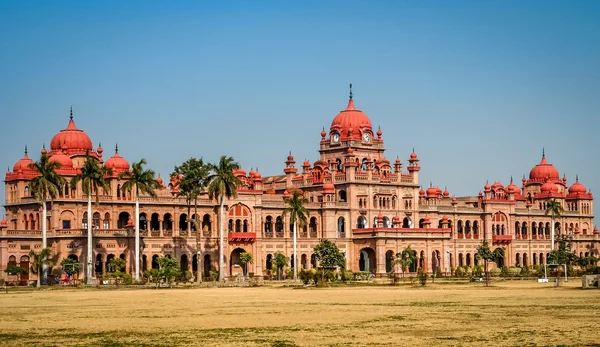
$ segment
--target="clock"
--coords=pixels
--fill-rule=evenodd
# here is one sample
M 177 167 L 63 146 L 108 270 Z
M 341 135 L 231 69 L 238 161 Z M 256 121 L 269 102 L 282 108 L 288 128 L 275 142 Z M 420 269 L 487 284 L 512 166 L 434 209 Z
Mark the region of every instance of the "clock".
M 368 132 L 364 132 L 366 133 L 363 133 L 363 140 L 365 141 L 369 141 L 370 137 L 370 134 Z
M 337 142 L 335 143 L 339 142 L 340 138 L 339 134 L 338 133 L 334 133 L 336 134 L 333 134 L 333 142 Z

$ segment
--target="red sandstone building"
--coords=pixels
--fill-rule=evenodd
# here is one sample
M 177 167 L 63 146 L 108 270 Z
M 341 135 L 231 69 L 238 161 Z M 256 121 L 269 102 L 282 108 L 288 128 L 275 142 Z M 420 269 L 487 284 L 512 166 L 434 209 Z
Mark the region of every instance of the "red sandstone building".
M 551 248 L 551 218 L 544 215 L 544 203 L 551 198 L 559 199 L 566 212 L 555 223 L 556 233 L 572 235 L 574 248 L 578 255 L 599 254 L 600 236 L 593 223 L 593 196 L 577 179 L 569 186 L 566 178 L 542 156 L 541 162 L 532 168 L 528 177 L 519 182 L 485 184 L 482 192 L 475 196 L 451 197 L 449 192 L 431 186 L 425 190 L 419 188 L 419 158 L 413 151 L 404 167 L 399 158 L 391 161 L 385 157 L 384 142 L 381 130 L 374 131 L 369 117 L 355 107 L 351 96 L 347 107 L 333 119 L 329 132 L 322 131 L 319 145 L 320 157 L 313 163 L 305 161 L 299 166 L 291 154 L 287 157 L 282 175 L 263 177 L 259 172 L 238 170 L 234 173 L 245 183 L 236 199 L 228 201 L 224 224 L 227 232 L 225 250 L 227 275 L 240 274 L 239 254 L 244 251 L 254 254 L 254 264 L 249 264 L 249 271 L 260 277 L 272 266 L 271 262 L 276 252 L 293 255 L 290 221 L 281 217 L 285 198 L 293 188 L 304 190 L 310 213 L 309 225 L 298 231 L 299 267 L 308 268 L 316 264 L 312 249 L 322 237 L 334 241 L 346 255 L 348 270 L 369 271 L 380 277 L 393 270 L 392 255 L 410 245 L 417 253 L 418 265 L 430 273 L 440 268 L 445 272 L 458 266 L 475 264 L 476 247 L 484 240 L 506 249 L 505 266 L 543 264 Z M 106 272 L 106 264 L 113 257 L 125 258 L 128 273 L 134 270 L 134 196 L 122 190 L 118 174 L 131 168 L 116 147 L 114 155 L 105 160 L 102 147 L 94 148 L 88 135 L 76 127 L 71 115 L 68 126 L 52 138 L 48 154 L 63 165 L 59 173 L 69 180 L 77 174 L 87 152 L 114 172 L 108 179 L 111 187 L 109 194 L 101 196 L 99 205 L 94 205 L 92 215 L 95 272 L 98 276 Z M 218 267 L 218 204 L 204 195 L 199 199 L 198 212 L 202 225 L 201 231 L 189 227 L 185 199 L 174 197 L 177 190 L 175 176 L 166 184 L 157 176 L 162 188 L 157 192 L 159 199 L 141 196 L 139 223 L 142 237 L 141 270 L 155 266 L 157 256 L 169 255 L 179 260 L 183 270 L 196 271 L 198 253 L 202 257 L 204 274 Z M 29 251 L 41 249 L 41 206 L 28 192 L 28 182 L 37 174 L 27 166 L 32 162 L 26 151 L 24 155 L 5 176 L 6 197 L 5 218 L 0 222 L 0 271 L 10 264 L 29 268 Z M 87 198 L 79 187 L 73 190 L 62 186 L 60 196 L 48 206 L 48 246 L 58 258 L 71 257 L 85 264 L 87 251 Z M 196 242 L 196 233 L 201 233 L 199 247 Z M 36 275 L 26 275 L 21 280 L 31 279 Z

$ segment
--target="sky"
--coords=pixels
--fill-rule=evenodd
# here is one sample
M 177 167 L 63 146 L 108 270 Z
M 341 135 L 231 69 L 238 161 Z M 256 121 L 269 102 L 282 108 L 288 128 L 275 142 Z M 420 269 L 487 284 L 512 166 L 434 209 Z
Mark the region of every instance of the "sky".
M 31 158 L 36 160 L 43 145 L 68 124 L 71 105 L 76 125 L 90 136 L 95 146 L 101 143 L 107 160 L 118 142 L 120 154 L 131 163 L 145 157 L 149 167 L 165 177 L 190 156 L 214 162 L 222 155 L 232 156 L 246 171 L 258 167 L 263 176 L 281 174 L 290 150 L 298 163 L 317 160 L 321 128 L 329 128 L 333 118 L 347 106 L 349 82 L 353 84 L 355 105 L 368 115 L 374 127 L 381 127 L 388 160 L 399 156 L 405 167 L 413 146 L 421 161 L 420 184 L 445 187 L 455 196 L 476 195 L 488 181 L 508 184 L 512 175 L 517 182 L 540 162 L 542 153 L 573 184 L 576 174 L 587 188 L 600 193 L 599 129 L 600 87 L 600 1 L 213 1 L 41 2 L 0 0 L 0 165 L 10 169 L 21 158 L 26 144 Z

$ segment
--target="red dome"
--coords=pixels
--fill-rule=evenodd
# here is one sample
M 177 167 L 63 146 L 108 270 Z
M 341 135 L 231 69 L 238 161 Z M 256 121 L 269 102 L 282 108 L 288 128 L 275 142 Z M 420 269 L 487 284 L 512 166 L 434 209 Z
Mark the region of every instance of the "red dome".
M 491 187 L 490 187 L 489 183 L 486 182 L 486 185 L 484 187 L 484 191 L 486 192 L 490 191 Z
M 127 160 L 122 157 L 118 154 L 118 145 L 115 149 L 115 153 L 114 156 L 108 159 L 105 164 L 105 167 L 109 168 L 113 170 L 113 174 L 124 171 L 129 171 L 130 166 Z
M 260 180 L 262 179 L 262 175 L 257 171 L 255 171 L 254 174 L 254 179 L 256 180 Z
M 325 183 L 323 186 L 323 192 L 326 193 L 333 193 L 334 191 L 334 185 L 331 183 Z
M 491 189 L 495 190 L 504 189 L 504 187 L 500 182 L 496 182 L 492 184 Z
M 550 179 L 547 179 L 546 183 L 544 183 L 541 187 L 541 192 L 544 193 L 557 193 L 558 191 L 558 186 L 557 188 L 556 184 L 552 183 Z
M 370 119 L 361 111 L 356 109 L 352 99 L 350 99 L 347 108 L 339 113 L 333 120 L 331 124 L 331 132 L 338 131 L 342 140 L 350 138 L 360 139 L 363 134 L 359 131 L 354 131 L 355 128 L 361 129 L 364 133 L 365 131 L 372 134 L 372 127 Z M 353 132 L 350 132 L 351 128 Z
M 28 157 L 27 153 L 27 149 L 26 148 L 24 157 L 21 159 L 14 165 L 13 170 L 16 173 L 20 171 L 32 171 L 29 167 L 30 164 L 34 164 L 34 162 Z
M 449 197 L 449 192 L 446 188 L 443 193 L 444 198 L 445 197 Z
M 244 176 L 244 177 L 246 176 L 246 172 L 243 169 L 239 168 L 233 170 L 233 174 L 237 177 Z
M 7 221 L 3 218 L 0 222 L 0 226 L 4 227 L 7 226 Z
M 437 196 L 439 194 L 438 191 L 439 188 L 435 188 L 431 186 L 426 190 L 426 192 L 428 197 L 431 196 Z
M 61 165 L 61 169 L 69 169 L 73 168 L 73 163 L 69 156 L 66 155 L 62 153 L 58 153 L 53 155 L 52 155 L 49 160 L 49 161 L 58 163 Z
M 417 156 L 415 152 L 414 153 L 414 149 L 410 156 L 410 160 L 417 160 Z
M 163 184 L 163 180 L 160 176 L 160 173 L 158 177 L 156 180 L 157 183 L 162 186 Z
M 88 135 L 84 132 L 76 127 L 73 120 L 71 110 L 71 117 L 67 127 L 54 136 L 51 141 L 50 146 L 52 151 L 58 151 L 62 149 L 85 152 L 86 151 L 92 151 L 93 149 L 92 143 Z
M 554 166 L 549 164 L 546 160 L 544 155 L 541 162 L 537 165 L 530 171 L 529 178 L 531 180 L 539 180 L 543 181 L 547 178 L 554 180 L 560 180 L 559 172 Z
M 425 196 L 425 192 L 422 188 L 419 192 L 420 197 L 421 196 Z
M 520 194 L 520 188 L 514 184 L 512 182 L 507 188 L 507 190 L 509 193 Z
M 569 193 L 569 194 L 582 193 L 586 193 L 587 191 L 586 187 L 580 183 L 579 184 L 578 178 L 577 178 L 575 183 L 568 189 Z

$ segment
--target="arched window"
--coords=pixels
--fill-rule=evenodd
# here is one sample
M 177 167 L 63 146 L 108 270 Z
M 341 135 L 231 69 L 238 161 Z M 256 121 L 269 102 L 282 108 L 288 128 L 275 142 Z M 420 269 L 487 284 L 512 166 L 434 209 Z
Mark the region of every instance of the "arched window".
M 163 230 L 167 231 L 171 231 L 172 229 L 172 217 L 170 213 L 166 213 L 163 217 L 163 223 L 162 221 Z
M 147 230 L 147 217 L 146 213 L 140 213 L 139 218 L 139 226 L 140 230 L 145 231 Z
M 391 222 L 389 217 L 385 216 L 384 217 L 384 223 L 383 227 L 387 228 L 391 228 Z
M 211 222 L 209 214 L 205 214 L 203 217 L 202 224 L 202 230 L 206 232 L 211 232 L 212 230 Z
M 248 222 L 249 221 L 245 220 L 243 222 L 243 232 L 248 232 Z
M 152 231 L 159 230 L 160 228 L 159 216 L 158 213 L 153 213 L 151 216 L 151 224 L 150 226 Z
M 365 172 L 366 170 L 367 172 L 367 159 L 365 158 L 363 158 L 361 166 L 361 171 Z
M 83 213 L 82 222 L 82 227 L 83 229 L 87 229 L 88 227 L 88 213 L 86 212 Z
M 93 215 L 92 225 L 94 229 L 99 229 L 100 225 L 100 214 L 99 212 L 95 212 Z
M 121 212 L 119 215 L 118 224 L 119 225 L 117 225 L 119 229 L 126 228 L 129 221 L 130 217 L 129 213 L 125 212 Z
M 338 220 L 338 237 L 344 237 L 345 235 L 345 221 L 344 217 L 339 217 Z
M 357 228 L 360 229 L 366 228 L 367 226 L 366 218 L 363 216 L 359 216 L 357 219 Z
M 279 233 L 283 232 L 283 221 L 280 215 L 276 218 L 276 222 L 275 229 L 277 233 Z
M 344 190 L 340 190 L 339 193 L 339 201 L 342 202 L 346 202 L 347 198 L 346 191 Z
M 273 225 L 272 227 L 273 219 L 271 216 L 267 216 L 264 225 L 264 232 L 267 233 L 271 233 L 272 231 Z
M 185 214 L 181 214 L 179 220 L 179 229 L 182 231 L 187 231 L 188 229 L 188 227 L 187 214 L 183 213 Z
M 242 227 L 241 220 L 237 219 L 235 222 L 235 230 L 236 232 L 240 232 L 242 231 Z
M 311 217 L 310 219 L 309 228 L 311 233 L 316 233 L 317 231 L 317 221 L 316 217 Z
M 233 232 L 234 228 L 234 223 L 232 219 L 229 219 L 228 224 L 228 232 Z
M 103 223 L 103 228 L 105 229 L 109 229 L 110 227 L 110 215 L 107 211 L 107 213 L 105 213 Z

